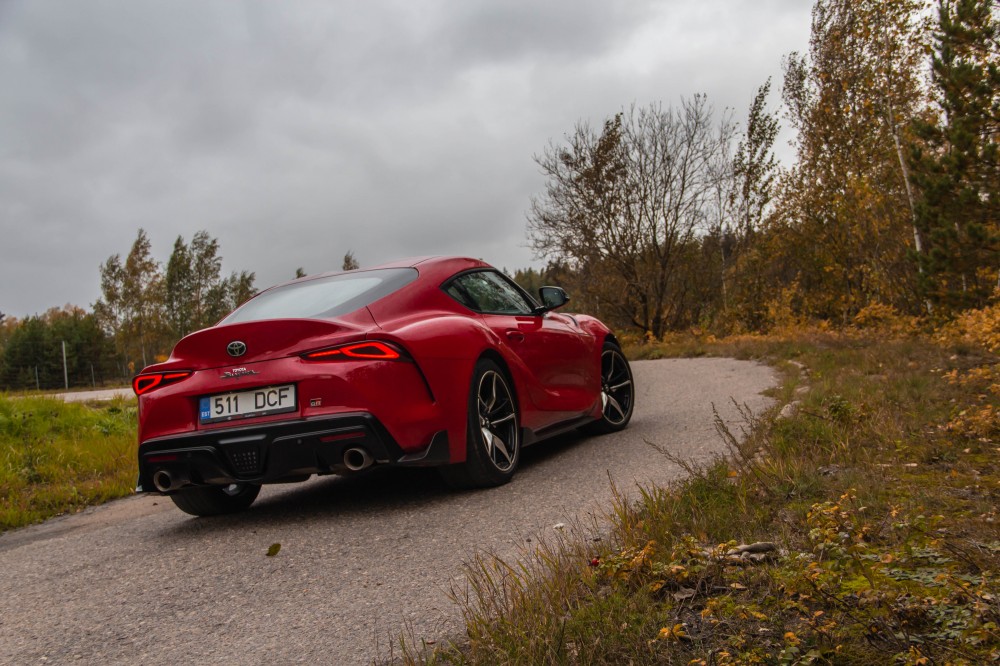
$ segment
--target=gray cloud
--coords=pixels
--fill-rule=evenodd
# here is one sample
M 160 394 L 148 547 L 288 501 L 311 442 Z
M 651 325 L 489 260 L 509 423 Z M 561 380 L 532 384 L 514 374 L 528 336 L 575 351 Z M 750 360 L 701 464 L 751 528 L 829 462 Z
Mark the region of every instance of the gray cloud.
M 165 261 L 175 237 L 206 229 L 221 240 L 225 270 L 254 269 L 260 286 L 290 278 L 297 265 L 313 273 L 338 267 L 345 251 L 352 248 L 364 266 L 406 255 L 456 253 L 473 255 L 513 268 L 533 261 L 524 245 L 524 210 L 543 184 L 531 157 L 582 119 L 598 122 L 621 107 L 707 92 L 719 110 L 729 105 L 740 119 L 755 89 L 766 77 L 778 75 L 781 53 L 804 48 L 808 35 L 808 8 L 800 0 L 668 2 L 517 1 L 237 2 L 106 0 L 35 2 L 11 0 L 0 4 L 0 311 L 20 316 L 69 302 L 87 306 L 99 297 L 98 266 L 111 253 L 126 253 L 140 225 L 150 233 L 158 259 Z

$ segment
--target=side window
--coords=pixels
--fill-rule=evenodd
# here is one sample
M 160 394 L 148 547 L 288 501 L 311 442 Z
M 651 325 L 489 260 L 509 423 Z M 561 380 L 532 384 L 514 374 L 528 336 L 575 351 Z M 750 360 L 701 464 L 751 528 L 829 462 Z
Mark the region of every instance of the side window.
M 446 289 L 446 293 L 463 305 L 474 310 L 480 310 L 477 304 L 473 302 L 456 280 L 451 283 Z
M 447 293 L 464 305 L 483 313 L 518 315 L 531 315 L 533 307 L 516 288 L 500 275 L 491 271 L 478 271 L 463 275 L 455 279 L 454 283 L 447 289 Z

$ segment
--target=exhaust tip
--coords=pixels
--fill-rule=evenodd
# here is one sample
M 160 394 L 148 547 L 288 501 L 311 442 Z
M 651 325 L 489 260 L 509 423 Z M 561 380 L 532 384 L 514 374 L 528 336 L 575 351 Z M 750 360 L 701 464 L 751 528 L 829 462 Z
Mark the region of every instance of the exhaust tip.
M 153 473 L 152 480 L 153 484 L 157 491 L 164 493 L 176 490 L 189 484 L 190 480 L 187 473 L 182 470 L 174 470 L 174 473 L 166 469 L 160 469 Z
M 354 447 L 345 451 L 343 459 L 344 464 L 350 471 L 360 471 L 372 465 L 374 461 L 370 454 L 365 449 L 358 447 Z
M 158 470 L 152 477 L 153 484 L 156 489 L 161 492 L 166 492 L 172 489 L 172 485 L 173 481 L 171 476 L 167 470 Z

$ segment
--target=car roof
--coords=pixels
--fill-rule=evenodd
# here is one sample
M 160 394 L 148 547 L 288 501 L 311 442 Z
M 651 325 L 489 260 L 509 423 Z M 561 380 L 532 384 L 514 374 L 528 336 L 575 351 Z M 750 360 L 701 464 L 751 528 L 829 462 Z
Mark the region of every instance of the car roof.
M 297 279 L 269 286 L 261 291 L 268 291 L 275 288 L 299 282 L 306 282 L 320 278 L 351 272 L 363 273 L 367 271 L 400 268 L 418 268 L 422 279 L 442 280 L 457 272 L 479 268 L 494 268 L 480 259 L 457 256 L 420 256 L 395 260 L 373 266 L 361 268 L 354 271 L 329 271 L 319 274 L 305 276 Z

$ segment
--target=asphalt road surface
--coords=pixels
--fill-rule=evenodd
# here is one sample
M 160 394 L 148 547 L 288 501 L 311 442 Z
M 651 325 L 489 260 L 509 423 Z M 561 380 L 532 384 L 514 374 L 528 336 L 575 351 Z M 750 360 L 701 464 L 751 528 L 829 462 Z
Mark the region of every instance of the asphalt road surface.
M 723 448 L 711 422 L 713 402 L 725 419 L 737 419 L 731 398 L 759 411 L 771 403 L 759 393 L 777 382 L 772 369 L 753 363 L 719 358 L 634 362 L 637 396 L 635 416 L 626 432 L 600 437 L 566 436 L 527 449 L 515 480 L 502 488 L 456 493 L 445 490 L 431 471 L 384 471 L 353 478 L 323 477 L 302 484 L 267 487 L 250 511 L 233 517 L 192 519 L 160 496 L 133 497 L 0 536 L 0 664 L 303 663 L 364 664 L 385 656 L 405 626 L 418 638 L 442 640 L 462 633 L 457 609 L 446 597 L 451 584 L 462 582 L 461 564 L 477 549 L 489 549 L 510 557 L 531 540 L 552 533 L 557 523 L 571 524 L 610 504 L 609 473 L 620 490 L 677 477 L 679 470 L 646 442 L 657 443 L 687 460 L 705 460 Z M 274 542 L 282 545 L 276 557 L 264 555 Z

